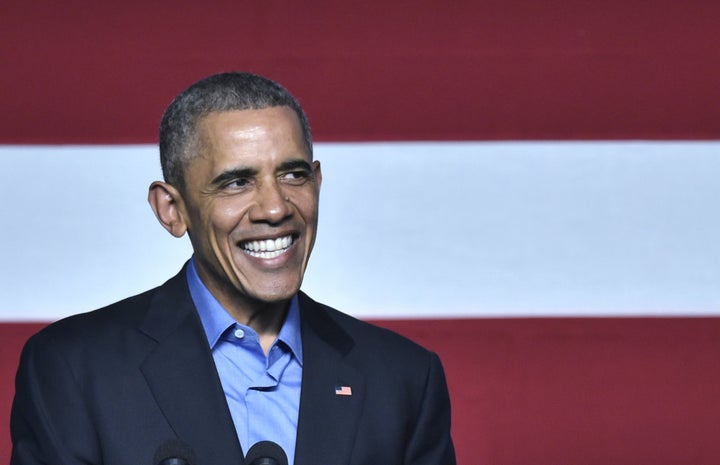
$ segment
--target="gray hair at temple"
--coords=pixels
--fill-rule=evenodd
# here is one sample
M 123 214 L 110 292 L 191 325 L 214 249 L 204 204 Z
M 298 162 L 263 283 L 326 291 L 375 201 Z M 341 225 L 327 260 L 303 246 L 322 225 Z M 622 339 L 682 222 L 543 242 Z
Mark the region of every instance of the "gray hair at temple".
M 181 93 L 173 100 L 164 113 L 160 124 L 159 139 L 160 160 L 165 181 L 181 190 L 185 189 L 184 172 L 185 166 L 197 153 L 200 148 L 197 127 L 198 122 L 210 113 L 238 110 L 261 109 L 282 106 L 290 107 L 297 115 L 302 129 L 305 146 L 311 158 L 313 153 L 311 132 L 307 118 L 302 108 L 295 98 L 284 88 L 274 81 L 254 74 L 241 72 L 229 72 L 210 76 L 193 84 Z

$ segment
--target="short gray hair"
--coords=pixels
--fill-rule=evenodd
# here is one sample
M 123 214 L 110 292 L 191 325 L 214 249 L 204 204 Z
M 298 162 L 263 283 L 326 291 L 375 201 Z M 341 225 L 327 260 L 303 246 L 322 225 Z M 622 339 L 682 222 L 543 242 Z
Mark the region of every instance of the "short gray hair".
M 238 110 L 261 109 L 272 107 L 286 106 L 295 111 L 301 125 L 305 147 L 311 158 L 313 153 L 311 132 L 307 118 L 302 108 L 295 98 L 284 88 L 276 82 L 258 75 L 242 72 L 229 72 L 210 76 L 193 84 L 181 93 L 173 100 L 164 113 L 161 121 L 159 135 L 159 147 L 162 170 L 165 181 L 181 190 L 185 188 L 184 175 L 185 166 L 196 154 L 199 143 L 196 124 L 205 116 L 211 113 Z

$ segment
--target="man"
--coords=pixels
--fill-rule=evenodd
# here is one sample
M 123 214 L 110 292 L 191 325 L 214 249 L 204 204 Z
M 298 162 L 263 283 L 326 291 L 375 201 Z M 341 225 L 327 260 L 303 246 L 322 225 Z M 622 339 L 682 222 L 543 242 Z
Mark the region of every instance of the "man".
M 242 464 L 244 452 L 261 440 L 275 441 L 286 451 L 290 464 L 387 465 L 450 465 L 456 463 L 450 433 L 450 405 L 443 371 L 438 356 L 391 332 L 364 323 L 314 301 L 299 290 L 315 239 L 322 174 L 319 161 L 313 161 L 311 132 L 302 108 L 286 90 L 268 79 L 245 73 L 224 73 L 197 82 L 178 96 L 165 112 L 160 129 L 160 152 L 165 181 L 151 183 L 148 200 L 162 226 L 178 238 L 188 233 L 195 253 L 180 273 L 160 287 L 95 311 L 56 322 L 29 340 L 21 357 L 11 421 L 13 446 L 12 465 L 150 465 L 157 448 L 169 439 L 180 439 L 194 450 L 197 465 Z

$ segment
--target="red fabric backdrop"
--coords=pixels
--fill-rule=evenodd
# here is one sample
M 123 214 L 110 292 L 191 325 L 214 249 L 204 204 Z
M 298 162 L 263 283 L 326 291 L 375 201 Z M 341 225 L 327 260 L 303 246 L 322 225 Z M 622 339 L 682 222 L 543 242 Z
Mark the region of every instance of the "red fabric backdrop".
M 717 393 L 720 382 L 720 320 L 704 318 L 635 319 L 631 318 L 577 318 L 573 319 L 480 319 L 458 320 L 398 320 L 376 322 L 409 337 L 438 352 L 444 362 L 453 404 L 453 432 L 460 464 L 523 465 L 533 463 L 563 465 L 651 464 L 658 465 L 715 465 L 720 458 L 720 447 L 716 435 L 720 422 L 720 404 Z M 36 324 L 0 325 L 0 371 L 5 381 L 0 384 L 0 417 L 8 418 L 13 389 L 11 382 L 22 341 L 41 326 Z M 0 460 L 8 463 L 10 442 L 7 432 L 0 428 Z
M 364 4 L 324 1 L 302 2 L 170 1 L 109 3 L 80 0 L 61 2 L 8 0 L 0 16 L 3 104 L 0 143 L 134 143 L 155 141 L 159 115 L 175 93 L 206 74 L 232 69 L 256 71 L 280 81 L 298 96 L 310 115 L 317 140 L 634 139 L 714 139 L 720 135 L 720 43 L 717 39 L 718 3 L 707 1 L 558 1 L 393 1 Z

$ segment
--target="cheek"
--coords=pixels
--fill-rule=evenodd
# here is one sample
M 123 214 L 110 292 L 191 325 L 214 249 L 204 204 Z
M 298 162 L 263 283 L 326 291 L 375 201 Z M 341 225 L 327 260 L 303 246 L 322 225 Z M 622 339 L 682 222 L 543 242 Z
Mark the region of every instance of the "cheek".
M 247 209 L 246 207 L 235 202 L 227 201 L 219 201 L 211 209 L 206 222 L 209 223 L 213 229 L 228 232 L 232 231 L 240 222 L 245 215 Z
M 310 222 L 317 219 L 319 198 L 315 188 L 311 190 L 306 190 L 296 196 L 296 204 L 299 210 L 307 222 Z

